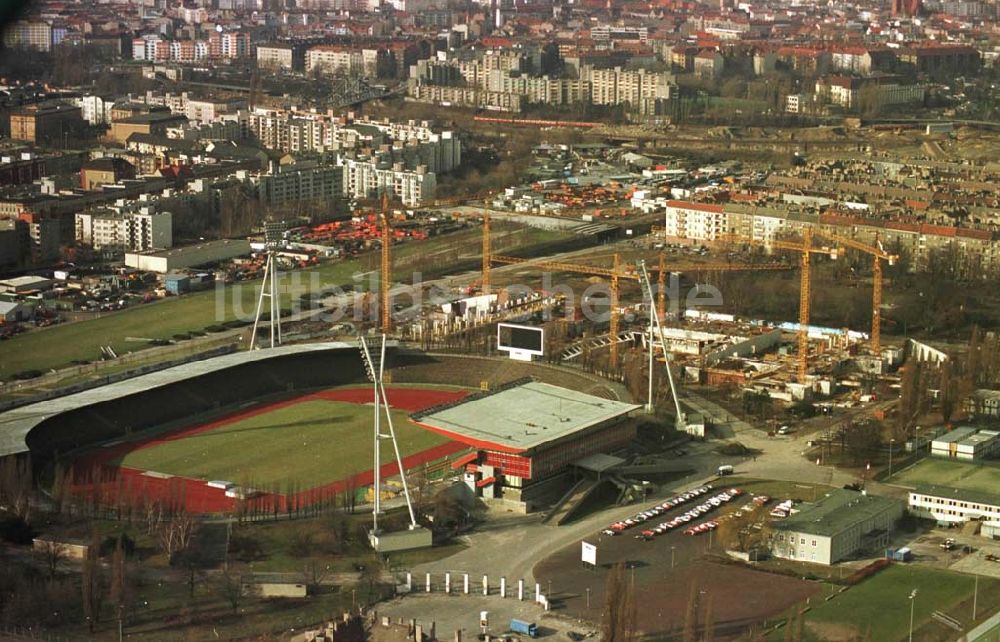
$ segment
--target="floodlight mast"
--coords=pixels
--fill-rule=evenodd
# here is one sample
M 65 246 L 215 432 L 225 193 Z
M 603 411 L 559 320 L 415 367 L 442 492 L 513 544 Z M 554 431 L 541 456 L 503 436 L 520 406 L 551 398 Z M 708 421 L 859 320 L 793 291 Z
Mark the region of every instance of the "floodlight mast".
M 369 348 L 364 337 L 359 337 L 366 373 L 374 388 L 375 413 L 374 420 L 374 473 L 375 495 L 373 511 L 373 529 L 378 533 L 377 518 L 381 505 L 380 439 L 391 439 L 396 460 L 402 483 L 403 492 L 409 514 L 411 530 L 417 527 L 414 509 L 411 500 L 402 459 L 395 433 L 390 407 L 384 385 L 384 370 L 386 343 L 386 337 L 384 333 L 381 337 L 381 346 L 377 362 L 373 362 Z M 384 409 L 390 434 L 380 434 L 380 407 Z
M 384 379 L 380 374 L 378 381 L 378 385 L 382 399 L 382 404 L 384 408 L 389 429 L 389 436 L 392 442 L 393 447 L 402 484 L 404 496 L 411 522 L 410 527 L 411 530 L 417 527 L 414 510 L 409 494 L 405 471 L 399 448 L 389 404 L 384 386 Z M 386 335 L 382 334 L 382 349 L 381 364 L 385 363 Z
M 675 425 L 678 430 L 684 430 L 686 426 L 686 420 L 681 407 L 674 379 L 670 368 L 663 329 L 654 301 L 653 292 L 644 260 L 639 260 L 638 265 L 645 297 L 649 303 L 650 327 L 650 341 L 649 345 L 650 357 L 650 364 L 652 364 L 652 353 L 654 349 L 653 334 L 654 327 L 664 358 L 664 363 L 675 406 L 676 418 Z M 651 391 L 652 387 L 650 382 L 648 405 L 652 405 Z M 650 369 L 650 381 L 652 378 L 652 369 Z
M 277 255 L 284 244 L 284 224 L 276 221 L 269 221 L 264 224 L 266 258 L 260 293 L 258 299 L 250 344 L 250 351 L 257 347 L 257 333 L 262 315 L 263 302 L 266 297 L 269 301 L 269 347 L 274 347 L 281 344 L 280 300 L 277 285 L 278 274 L 277 267 Z
M 366 374 L 373 385 L 374 412 L 373 417 L 373 489 L 374 493 L 373 506 L 373 533 L 379 533 L 378 518 L 380 510 L 380 495 L 381 491 L 380 468 L 380 392 L 378 382 L 382 375 L 382 367 L 381 360 L 377 364 L 373 362 L 367 343 L 362 335 L 359 340 L 363 362 L 366 370 Z

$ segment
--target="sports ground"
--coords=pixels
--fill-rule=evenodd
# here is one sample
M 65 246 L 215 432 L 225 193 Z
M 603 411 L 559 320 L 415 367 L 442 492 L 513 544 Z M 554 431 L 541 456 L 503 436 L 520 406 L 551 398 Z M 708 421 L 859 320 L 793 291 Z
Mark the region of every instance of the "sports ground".
M 232 510 L 236 502 L 221 489 L 207 486 L 206 481 L 219 480 L 251 487 L 288 501 L 294 494 L 299 502 L 307 503 L 350 488 L 364 487 L 373 481 L 372 423 L 372 391 L 369 386 L 337 388 L 237 410 L 215 420 L 125 442 L 110 443 L 81 457 L 76 468 L 82 475 L 99 466 L 101 479 L 96 485 L 89 479 L 79 487 L 92 490 L 97 486 L 107 502 L 109 495 L 182 500 L 192 512 L 222 512 Z M 464 390 L 390 387 L 387 393 L 404 468 L 411 468 L 446 457 L 464 449 L 463 445 L 416 426 L 408 420 L 408 413 L 464 397 Z M 390 442 L 383 441 L 380 472 L 385 478 L 399 473 Z M 388 433 L 383 414 L 381 433 Z
M 961 462 L 953 460 L 929 457 L 893 475 L 892 482 L 911 486 L 932 485 L 993 494 L 1000 492 L 1000 467 Z

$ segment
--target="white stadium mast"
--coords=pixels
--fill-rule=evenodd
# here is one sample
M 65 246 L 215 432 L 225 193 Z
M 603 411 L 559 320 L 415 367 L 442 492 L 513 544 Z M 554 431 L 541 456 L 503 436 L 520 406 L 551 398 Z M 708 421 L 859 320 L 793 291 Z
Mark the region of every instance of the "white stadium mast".
M 261 320 L 264 299 L 269 298 L 269 348 L 281 344 L 280 298 L 277 283 L 278 276 L 277 269 L 277 254 L 284 245 L 284 236 L 285 224 L 275 221 L 268 221 L 264 224 L 265 246 L 266 260 L 260 293 L 258 299 L 252 333 L 250 341 L 250 351 L 257 347 L 258 329 Z
M 405 472 L 396 437 L 390 408 L 383 382 L 386 342 L 386 336 L 384 333 L 381 337 L 381 347 L 374 356 L 364 337 L 359 337 L 359 343 L 367 377 L 373 384 L 374 402 L 373 425 L 374 459 L 374 471 L 373 533 L 379 534 L 378 517 L 381 511 L 381 478 L 380 465 L 381 449 L 380 444 L 383 439 L 391 439 L 402 484 L 403 493 L 409 513 L 411 530 L 417 528 L 414 511 L 408 489 Z M 384 407 L 389 433 L 383 434 L 380 427 L 381 411 Z
M 662 352 L 671 392 L 675 403 L 676 419 L 676 428 L 683 431 L 686 427 L 686 419 L 681 407 L 672 372 L 670 368 L 667 348 L 662 326 L 656 308 L 654 294 L 649 278 L 645 262 L 641 260 L 637 263 L 640 269 L 642 286 L 645 296 L 649 303 L 650 327 L 649 348 L 649 397 L 647 401 L 647 409 L 652 409 L 652 375 L 653 353 L 657 342 Z

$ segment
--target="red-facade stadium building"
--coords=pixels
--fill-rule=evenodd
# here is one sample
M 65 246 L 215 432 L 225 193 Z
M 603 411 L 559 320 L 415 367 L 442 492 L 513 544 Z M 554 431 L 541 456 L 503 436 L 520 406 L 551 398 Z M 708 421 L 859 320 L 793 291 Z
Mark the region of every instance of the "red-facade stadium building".
M 454 467 L 464 467 L 466 483 L 485 499 L 500 500 L 529 513 L 533 508 L 535 499 L 543 490 L 544 484 L 586 457 L 619 449 L 636 437 L 635 423 L 625 419 L 642 406 L 607 399 L 531 380 L 520 380 L 492 392 L 468 397 L 458 402 L 429 409 L 410 417 L 418 425 L 470 446 L 476 450 L 454 462 Z

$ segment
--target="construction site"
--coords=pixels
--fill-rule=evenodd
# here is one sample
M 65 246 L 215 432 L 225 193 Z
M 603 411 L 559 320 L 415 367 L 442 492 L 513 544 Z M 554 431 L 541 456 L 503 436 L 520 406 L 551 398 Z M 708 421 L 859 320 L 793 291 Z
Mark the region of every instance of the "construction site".
M 396 236 L 389 216 L 381 217 L 381 279 L 377 320 L 379 328 L 427 347 L 464 349 L 494 355 L 496 323 L 510 320 L 546 326 L 545 360 L 579 366 L 624 381 L 624 358 L 633 353 L 648 354 L 653 321 L 661 322 L 671 367 L 681 382 L 719 387 L 731 386 L 763 393 L 778 401 L 788 403 L 872 394 L 873 390 L 860 390 L 862 379 L 891 373 L 903 357 L 899 347 L 884 347 L 881 342 L 882 264 L 892 265 L 897 257 L 880 248 L 826 232 L 770 239 L 766 245 L 732 234 L 720 235 L 710 249 L 681 258 L 656 248 L 674 240 L 660 228 L 652 232 L 653 243 L 614 241 L 586 249 L 568 251 L 550 259 L 510 256 L 494 252 L 490 211 L 482 211 L 477 219 L 482 232 L 482 257 L 480 271 L 448 280 L 449 292 L 432 300 L 428 286 L 402 284 L 410 288 L 428 288 L 419 296 L 403 292 L 394 277 L 392 249 Z M 828 263 L 844 257 L 848 250 L 870 257 L 873 274 L 870 326 L 858 328 L 823 327 L 811 323 L 813 263 L 818 260 Z M 773 278 L 797 278 L 800 293 L 797 319 L 753 319 L 722 312 L 721 292 L 712 284 L 732 273 L 756 273 Z M 663 362 L 663 349 L 653 340 L 654 359 Z M 643 272 L 650 274 L 650 293 L 642 291 Z M 421 301 L 419 309 L 396 301 Z

